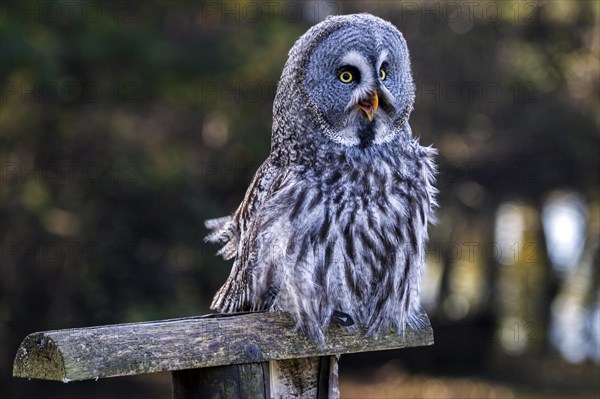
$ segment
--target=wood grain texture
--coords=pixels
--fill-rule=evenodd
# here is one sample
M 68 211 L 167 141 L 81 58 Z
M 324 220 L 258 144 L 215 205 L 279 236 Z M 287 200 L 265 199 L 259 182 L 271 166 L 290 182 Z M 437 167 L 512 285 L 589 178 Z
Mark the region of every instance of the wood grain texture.
M 408 330 L 402 335 L 390 334 L 376 338 L 366 335 L 362 329 L 355 333 L 336 325 L 329 329 L 325 346 L 320 348 L 301 334 L 293 331 L 294 324 L 287 314 L 279 312 L 254 312 L 228 315 L 214 315 L 159 321 L 40 332 L 31 334 L 24 339 L 16 354 L 13 367 L 13 377 L 54 380 L 63 382 L 158 372 L 261 362 L 403 348 L 433 344 L 433 332 L 425 315 L 426 327 L 418 331 Z
M 273 398 L 269 391 L 269 366 L 268 362 L 248 364 L 181 370 L 172 372 L 172 399 L 228 398 Z
M 338 356 L 323 356 L 319 357 L 302 358 L 282 360 L 269 362 L 270 372 L 270 398 L 280 399 L 293 398 L 334 399 L 339 398 L 339 383 L 337 378 Z M 332 372 L 335 368 L 335 375 L 332 379 Z

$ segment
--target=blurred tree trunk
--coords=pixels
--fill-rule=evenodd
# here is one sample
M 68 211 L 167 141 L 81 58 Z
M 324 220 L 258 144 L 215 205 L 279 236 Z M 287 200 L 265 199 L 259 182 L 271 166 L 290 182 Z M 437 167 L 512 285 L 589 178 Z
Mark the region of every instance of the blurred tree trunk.
M 451 251 L 448 250 L 449 244 L 455 244 L 458 242 L 464 228 L 465 219 L 453 220 L 451 227 L 446 231 L 448 231 L 447 235 L 440 244 L 440 248 L 439 248 L 442 264 L 442 272 L 440 280 L 440 285 L 436 308 L 438 313 L 438 318 L 442 320 L 446 319 L 444 307 L 446 301 L 450 294 L 450 289 L 451 277 L 456 257 L 453 257 Z
M 539 329 L 535 333 L 535 340 L 537 344 L 538 354 L 546 354 L 550 349 L 550 339 L 549 335 L 552 318 L 552 304 L 560 289 L 560 283 L 559 279 L 553 270 L 551 262 L 548 256 L 546 238 L 544 232 L 541 216 L 542 205 L 538 203 L 537 208 L 539 217 L 538 218 L 539 222 L 536 231 L 536 239 L 537 243 L 536 248 L 535 258 L 537 262 L 543 269 L 543 275 L 540 284 L 542 284 L 541 297 L 538 303 L 539 318 L 540 324 Z
M 483 283 L 481 286 L 481 298 L 480 313 L 494 319 L 494 325 L 498 324 L 495 315 L 496 315 L 496 307 L 499 287 L 496 283 L 498 275 L 499 261 L 498 257 L 494 256 L 483 257 Z M 482 232 L 481 243 L 483 245 L 495 242 L 496 214 L 498 206 L 498 202 L 494 201 L 485 205 L 481 213 Z

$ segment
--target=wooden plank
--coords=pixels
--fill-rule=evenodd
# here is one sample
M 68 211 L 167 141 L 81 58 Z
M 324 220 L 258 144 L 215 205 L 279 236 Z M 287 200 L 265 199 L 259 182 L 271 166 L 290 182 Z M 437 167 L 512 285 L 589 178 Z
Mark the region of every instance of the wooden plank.
M 270 390 L 271 398 L 301 398 L 330 399 L 339 398 L 339 384 L 337 376 L 338 362 L 337 356 L 324 356 L 322 357 L 314 357 L 282 360 L 269 362 Z
M 173 399 L 228 398 L 279 399 L 298 398 L 325 399 L 334 399 L 339 398 L 339 392 L 337 374 L 337 356 L 324 356 L 307 358 L 291 359 L 258 363 L 214 367 L 176 371 L 172 371 L 172 379 Z M 334 367 L 336 372 L 332 379 L 331 371 Z
M 328 331 L 325 347 L 320 348 L 301 334 L 293 331 L 294 324 L 287 314 L 279 312 L 254 312 L 232 315 L 213 315 L 160 321 L 114 325 L 33 333 L 26 337 L 17 351 L 13 366 L 13 377 L 55 380 L 63 382 L 158 372 L 241 364 L 309 357 L 316 357 L 359 352 L 385 350 L 433 344 L 433 332 L 425 315 L 425 327 L 417 331 L 407 330 L 403 335 L 389 334 L 379 337 L 366 336 L 364 330 L 360 328 L 354 333 L 347 328 L 334 325 Z

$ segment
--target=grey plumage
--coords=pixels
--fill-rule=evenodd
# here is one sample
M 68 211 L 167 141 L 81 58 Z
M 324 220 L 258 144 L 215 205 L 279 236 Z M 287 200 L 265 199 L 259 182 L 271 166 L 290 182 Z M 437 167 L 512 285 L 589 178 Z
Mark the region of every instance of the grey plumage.
M 240 206 L 231 216 L 210 220 L 206 224 L 212 231 L 206 241 L 225 243 L 219 253 L 226 259 L 235 259 L 230 276 L 214 298 L 211 308 L 223 312 L 266 309 L 288 311 L 299 329 L 321 345 L 324 341 L 324 332 L 336 310 L 346 313 L 374 334 L 386 333 L 390 328 L 401 334 L 407 325 L 416 326 L 420 323 L 419 284 L 424 263 L 428 221 L 432 219 L 435 202 L 433 148 L 419 146 L 407 122 L 415 99 L 407 47 L 403 36 L 392 24 L 368 14 L 331 17 L 311 28 L 292 47 L 279 82 L 274 103 L 271 154 L 258 170 Z

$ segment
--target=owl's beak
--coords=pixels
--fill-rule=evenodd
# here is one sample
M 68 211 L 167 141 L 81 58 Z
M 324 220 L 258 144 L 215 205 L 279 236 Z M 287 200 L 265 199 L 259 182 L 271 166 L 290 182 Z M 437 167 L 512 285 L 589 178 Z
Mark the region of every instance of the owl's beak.
M 370 99 L 361 101 L 357 104 L 360 109 L 365 113 L 369 120 L 370 121 L 372 121 L 373 116 L 376 111 L 378 107 L 378 103 L 379 103 L 377 92 L 373 92 L 372 96 Z

